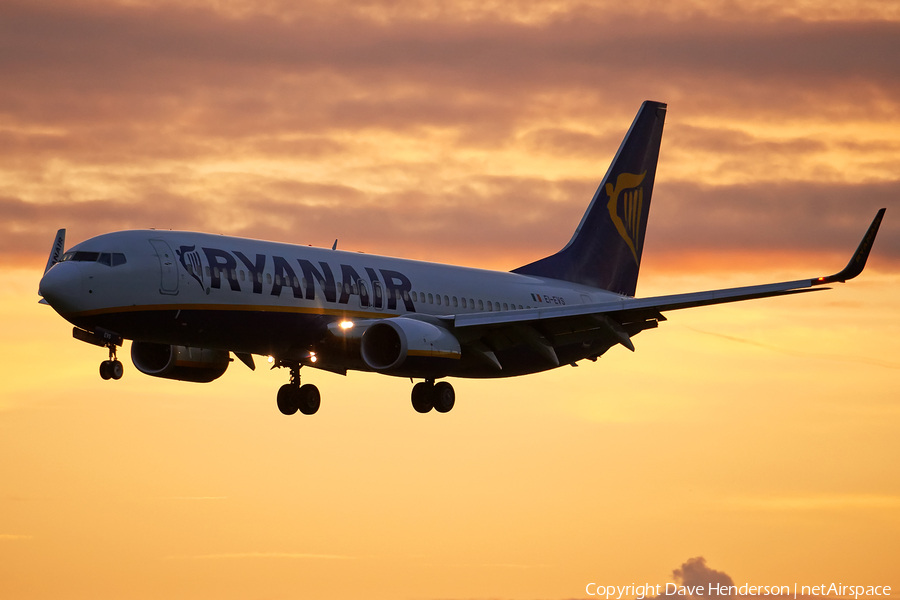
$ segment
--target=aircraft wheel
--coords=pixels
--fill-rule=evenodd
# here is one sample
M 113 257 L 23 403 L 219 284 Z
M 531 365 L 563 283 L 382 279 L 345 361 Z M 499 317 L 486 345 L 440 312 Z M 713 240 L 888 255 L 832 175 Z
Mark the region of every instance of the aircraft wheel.
M 103 380 L 109 380 L 112 376 L 112 370 L 111 361 L 103 361 L 100 366 L 99 371 L 100 375 Z
M 116 360 L 114 361 L 107 361 L 109 364 L 109 373 L 112 379 L 117 380 L 121 379 L 124 373 L 124 369 L 123 365 L 120 361 Z
M 280 412 L 285 415 L 292 415 L 296 413 L 298 409 L 298 400 L 297 396 L 299 391 L 294 385 L 286 384 L 279 389 L 277 396 L 277 405 Z
M 317 387 L 311 384 L 305 384 L 298 389 L 298 405 L 300 412 L 306 415 L 311 415 L 316 413 L 319 408 L 321 399 L 319 391 Z
M 455 403 L 455 392 L 451 384 L 447 382 L 439 382 L 434 387 L 432 394 L 435 410 L 441 413 L 447 413 L 452 409 Z
M 411 396 L 414 409 L 419 413 L 428 413 L 434 407 L 432 398 L 433 386 L 427 382 L 420 382 L 413 387 Z

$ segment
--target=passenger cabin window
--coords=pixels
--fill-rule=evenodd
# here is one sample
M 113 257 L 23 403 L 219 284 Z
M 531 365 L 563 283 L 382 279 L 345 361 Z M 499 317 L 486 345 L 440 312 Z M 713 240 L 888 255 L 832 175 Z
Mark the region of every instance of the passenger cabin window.
M 453 301 L 453 305 L 454 307 L 458 307 L 459 306 L 457 297 L 455 296 L 454 295 L 452 299 Z
M 434 302 L 432 293 L 428 293 L 428 300 L 429 304 L 433 304 Z
M 416 291 L 412 291 L 411 295 L 414 302 L 416 302 L 418 301 L 417 297 L 417 293 Z
M 503 303 L 503 310 L 505 311 L 509 310 L 508 304 L 507 303 Z
M 271 284 L 272 282 L 272 274 L 270 273 L 266 273 L 266 282 L 267 284 Z
M 436 297 L 436 303 L 437 305 L 441 305 L 441 298 L 440 294 L 437 294 Z
M 464 297 L 461 298 L 462 303 L 462 307 L 465 308 L 467 307 L 466 298 Z
M 478 302 L 478 309 L 480 310 L 484 310 L 483 300 L 479 299 Z
M 444 295 L 444 304 L 447 306 L 451 305 L 450 304 L 449 297 L 448 295 Z

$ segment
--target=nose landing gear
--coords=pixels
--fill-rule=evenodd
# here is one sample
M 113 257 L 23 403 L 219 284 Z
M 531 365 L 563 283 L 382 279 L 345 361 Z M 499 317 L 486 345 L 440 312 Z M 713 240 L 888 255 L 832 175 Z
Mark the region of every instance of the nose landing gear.
M 109 360 L 103 361 L 100 366 L 99 371 L 101 378 L 105 380 L 113 379 L 114 380 L 118 380 L 122 378 L 124 371 L 123 364 L 116 358 L 116 347 L 114 343 L 110 343 L 105 346 L 109 349 Z
M 118 380 L 123 376 L 124 369 L 122 363 L 116 358 L 116 348 L 124 343 L 121 335 L 115 333 L 99 327 L 96 327 L 92 332 L 75 327 L 73 330 L 73 337 L 81 341 L 97 346 L 107 348 L 109 352 L 109 360 L 103 361 L 100 366 L 99 371 L 101 378 L 105 380 L 111 379 Z
M 311 384 L 301 385 L 299 369 L 301 365 L 297 363 L 286 364 L 279 361 L 273 366 L 278 367 L 286 366 L 290 368 L 290 382 L 279 389 L 277 396 L 277 405 L 280 412 L 285 415 L 293 415 L 299 410 L 302 414 L 309 415 L 315 414 L 319 408 L 321 401 L 321 396 L 317 387 Z

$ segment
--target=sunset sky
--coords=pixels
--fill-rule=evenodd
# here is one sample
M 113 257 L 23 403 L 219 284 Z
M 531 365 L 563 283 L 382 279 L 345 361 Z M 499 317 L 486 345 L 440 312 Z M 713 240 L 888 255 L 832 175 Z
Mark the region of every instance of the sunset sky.
M 587 582 L 665 584 L 688 559 L 700 556 L 741 585 L 827 584 L 900 585 L 900 40 L 900 4 L 896 0 L 546 1 L 4 0 L 0 3 L 0 442 L 0 599 L 433 599 L 558 600 L 584 597 Z M 235 364 L 213 384 L 175 383 L 138 374 L 123 348 L 124 379 L 103 382 L 96 371 L 106 351 L 72 339 L 71 325 L 37 300 L 37 286 L 57 228 L 67 227 L 69 245 L 110 230 L 150 227 L 207 231 L 346 249 L 509 271 L 554 252 L 568 241 L 641 102 L 648 99 L 669 103 L 637 295 L 646 296 L 829 275 L 845 265 L 878 208 L 888 209 L 865 273 L 827 292 L 670 312 L 666 323 L 635 338 L 636 353 L 615 347 L 597 362 L 504 381 L 453 380 L 458 402 L 449 415 L 414 413 L 408 380 L 354 372 L 346 377 L 304 369 L 304 381 L 320 387 L 323 407 L 314 417 L 283 417 L 274 396 L 288 374 Z

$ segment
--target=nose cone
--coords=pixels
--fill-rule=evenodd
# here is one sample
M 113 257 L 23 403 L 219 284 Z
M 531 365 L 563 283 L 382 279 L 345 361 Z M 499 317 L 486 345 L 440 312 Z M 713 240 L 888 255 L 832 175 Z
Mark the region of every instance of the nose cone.
M 42 278 L 39 287 L 39 293 L 59 313 L 77 312 L 77 305 L 81 297 L 83 284 L 81 270 L 77 264 L 70 262 L 55 264 Z

